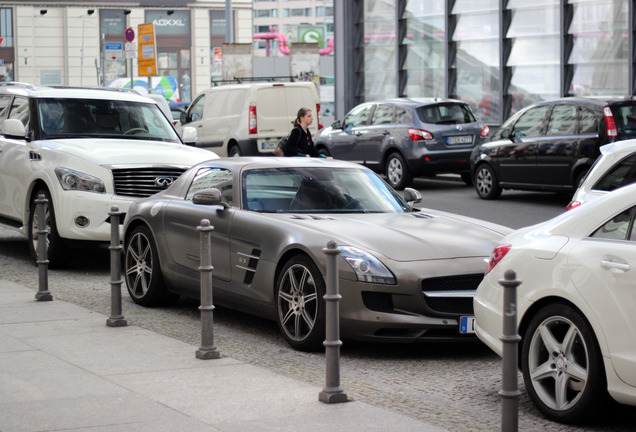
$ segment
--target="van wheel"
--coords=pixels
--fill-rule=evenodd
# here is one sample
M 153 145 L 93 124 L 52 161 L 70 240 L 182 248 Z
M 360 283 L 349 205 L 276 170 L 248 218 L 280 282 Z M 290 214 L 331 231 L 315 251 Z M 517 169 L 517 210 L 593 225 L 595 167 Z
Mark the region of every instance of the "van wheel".
M 239 157 L 241 156 L 241 152 L 239 146 L 235 144 L 230 147 L 228 151 L 228 156 L 231 157 Z

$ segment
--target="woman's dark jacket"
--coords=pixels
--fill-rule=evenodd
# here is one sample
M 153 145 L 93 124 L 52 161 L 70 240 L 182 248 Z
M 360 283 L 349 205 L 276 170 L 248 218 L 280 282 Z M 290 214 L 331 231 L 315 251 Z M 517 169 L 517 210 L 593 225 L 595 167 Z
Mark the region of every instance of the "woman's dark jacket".
M 305 156 L 308 154 L 312 157 L 320 157 L 322 156 L 317 150 L 313 142 L 311 133 L 308 129 L 306 133 L 300 126 L 296 126 L 291 131 L 286 145 L 284 151 L 284 156 Z

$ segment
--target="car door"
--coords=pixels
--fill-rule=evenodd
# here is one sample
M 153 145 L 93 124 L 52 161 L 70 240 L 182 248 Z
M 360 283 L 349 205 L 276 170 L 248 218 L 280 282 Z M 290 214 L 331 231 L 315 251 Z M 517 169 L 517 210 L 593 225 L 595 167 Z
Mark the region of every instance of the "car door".
M 373 104 L 364 104 L 354 108 L 345 118 L 342 122 L 342 128 L 333 130 L 330 138 L 332 141 L 332 156 L 336 159 L 346 160 L 364 164 L 364 149 L 362 143 L 367 131 L 368 122 L 372 114 Z
M 370 121 L 365 133 L 361 135 L 359 139 L 364 153 L 365 164 L 368 166 L 379 167 L 382 161 L 382 155 L 387 141 L 393 139 L 393 134 L 395 126 L 395 114 L 396 108 L 394 105 L 382 104 L 378 104 L 373 111 Z
M 25 185 L 31 171 L 29 161 L 32 154 L 29 142 L 24 138 L 5 136 L 0 135 L 0 213 L 9 223 L 18 227 L 22 225 L 25 206 Z M 27 132 L 30 124 L 30 114 L 29 99 L 24 97 L 16 97 L 11 101 L 10 97 L 5 97 L 0 102 L 0 121 L 7 119 L 18 119 L 25 125 Z
M 232 194 L 233 190 L 232 172 L 226 169 L 207 167 L 200 169 L 194 177 L 184 199 L 169 201 L 164 209 L 164 228 L 166 243 L 169 247 L 169 253 L 174 263 L 190 274 L 197 272 L 201 264 L 200 243 L 201 233 L 197 228 L 203 219 L 208 219 L 213 228 L 211 232 L 213 277 L 225 281 L 231 280 L 230 252 L 229 231 L 234 211 L 232 207 L 223 209 L 220 205 L 205 205 L 193 204 L 192 199 L 194 193 L 201 190 L 214 187 L 220 190 L 224 201 L 231 206 L 233 202 Z
M 544 121 L 549 110 L 550 105 L 541 105 L 529 109 L 520 116 L 513 126 L 509 139 L 498 142 L 498 151 L 495 156 L 500 169 L 501 183 L 520 184 L 536 184 L 539 176 L 536 167 L 536 153 L 538 142 L 542 133 Z
M 188 109 L 186 116 L 186 122 L 181 126 L 188 126 L 196 128 L 197 132 L 197 138 L 196 147 L 212 147 L 214 144 L 213 139 L 210 135 L 210 126 L 208 121 L 209 113 L 206 107 L 209 103 L 208 98 L 206 94 L 202 94 L 192 103 Z
M 572 169 L 577 159 L 577 150 L 579 140 L 577 122 L 577 105 L 568 103 L 554 105 L 547 122 L 545 134 L 538 138 L 536 151 L 537 169 L 540 174 L 536 177 L 537 183 L 557 187 L 568 188 L 572 186 Z
M 614 217 L 572 247 L 568 259 L 568 271 L 574 284 L 595 314 L 596 318 L 600 324 L 610 352 L 614 369 L 621 379 L 632 386 L 636 386 L 636 301 L 636 226 L 634 219 L 636 207 L 632 207 Z

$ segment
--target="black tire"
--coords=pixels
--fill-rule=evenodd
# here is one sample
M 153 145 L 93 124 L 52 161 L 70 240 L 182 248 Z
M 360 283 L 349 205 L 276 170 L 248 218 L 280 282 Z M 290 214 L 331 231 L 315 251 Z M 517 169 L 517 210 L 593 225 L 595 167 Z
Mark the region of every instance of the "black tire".
M 239 157 L 242 155 L 240 149 L 240 148 L 237 144 L 233 144 L 232 146 L 231 144 L 228 150 L 228 157 Z
M 324 155 L 325 157 L 329 157 L 331 156 L 327 148 L 322 146 L 320 146 L 317 150 L 320 155 Z
M 462 180 L 466 185 L 471 186 L 473 185 L 473 180 L 470 172 L 465 172 L 460 174 Z
M 124 264 L 125 280 L 130 297 L 136 303 L 143 306 L 159 306 L 173 303 L 180 297 L 176 294 L 167 291 L 161 271 L 156 245 L 148 226 L 140 225 L 134 229 L 130 235 L 126 238 Z
M 493 169 L 489 165 L 484 163 L 478 166 L 474 174 L 474 187 L 479 197 L 483 199 L 497 199 L 501 194 L 502 190 Z
M 387 157 L 385 168 L 385 174 L 388 182 L 394 189 L 401 190 L 411 185 L 413 180 L 413 177 L 403 156 L 399 152 L 394 152 Z
M 45 222 L 48 233 L 47 238 L 47 251 L 48 267 L 52 269 L 67 268 L 72 258 L 72 250 L 58 234 L 54 208 L 52 199 L 48 190 L 43 188 L 38 190 L 33 196 L 30 203 L 30 209 L 28 223 L 28 241 L 30 253 L 33 259 L 37 262 L 38 256 L 37 250 L 38 244 L 38 228 L 39 220 L 36 201 L 41 194 L 49 201 L 45 206 Z
M 521 362 L 525 386 L 532 401 L 545 416 L 557 421 L 567 423 L 577 422 L 591 418 L 602 412 L 609 399 L 605 371 L 601 353 L 591 327 L 578 311 L 569 306 L 561 304 L 554 304 L 541 309 L 531 320 L 523 337 Z
M 276 302 L 278 314 L 277 322 L 282 335 L 293 348 L 302 351 L 317 351 L 323 347 L 322 343 L 325 339 L 325 307 L 323 298 L 325 293 L 325 284 L 321 274 L 312 260 L 304 255 L 298 255 L 287 261 L 280 274 L 276 286 Z

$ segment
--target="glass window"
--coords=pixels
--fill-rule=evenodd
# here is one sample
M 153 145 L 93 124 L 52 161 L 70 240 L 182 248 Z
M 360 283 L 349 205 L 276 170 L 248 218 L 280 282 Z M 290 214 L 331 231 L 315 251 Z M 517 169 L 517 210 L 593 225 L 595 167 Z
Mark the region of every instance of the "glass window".
M 0 120 L 4 119 L 6 116 L 8 112 L 8 108 L 11 101 L 11 96 L 0 96 Z
M 580 127 L 579 134 L 591 134 L 598 133 L 598 121 L 599 117 L 590 110 L 586 108 L 581 108 L 579 113 L 580 119 Z
M 343 128 L 345 129 L 354 127 L 365 126 L 369 118 L 372 106 L 373 105 L 364 105 L 356 108 L 344 119 Z
M 550 116 L 547 129 L 546 135 L 556 135 L 560 136 L 565 135 L 573 135 L 576 131 L 576 106 L 568 104 L 555 106 Z
M 636 208 L 631 208 L 621 213 L 613 218 L 598 229 L 590 237 L 616 240 L 634 240 L 633 228 L 634 210 Z
M 29 125 L 30 116 L 29 107 L 29 100 L 26 98 L 20 97 L 16 97 L 13 101 L 11 109 L 8 118 L 15 119 L 19 119 L 24 125 L 28 131 Z
M 395 3 L 379 0 L 364 0 L 364 71 L 364 100 L 375 100 L 395 97 L 397 86 L 395 68 L 396 61 L 395 38 Z
M 231 171 L 225 169 L 205 167 L 199 170 L 194 178 L 186 196 L 185 200 L 192 200 L 194 194 L 199 191 L 210 188 L 217 188 L 221 193 L 223 203 L 224 202 L 231 206 L 233 202 L 233 179 Z
M 541 129 L 548 107 L 547 105 L 532 108 L 522 114 L 514 126 L 513 137 L 526 137 L 539 136 Z
M 190 107 L 188 116 L 190 121 L 197 121 L 202 119 L 204 110 L 205 99 L 205 95 L 202 95 L 193 102 L 191 107 Z
M 632 154 L 616 164 L 594 185 L 593 190 L 611 191 L 620 187 L 636 182 L 636 154 Z
M 618 139 L 636 138 L 636 102 L 628 102 L 621 104 L 614 104 L 610 105 L 611 110 L 615 120 L 618 131 Z
M 12 8 L 0 8 L 0 38 L 2 38 L 2 42 L 0 43 L 0 47 L 4 48 L 7 47 L 13 47 L 14 45 L 13 31 L 12 12 Z
M 393 115 L 395 110 L 394 106 L 381 104 L 377 106 L 375 110 L 372 118 L 371 125 L 376 125 L 391 124 L 393 121 Z
M 449 103 L 420 107 L 416 111 L 420 120 L 425 123 L 432 124 L 459 124 L 475 122 L 476 119 L 469 107 L 467 105 L 456 103 Z
M 225 36 L 226 26 L 225 11 L 221 10 L 211 10 L 210 13 L 210 35 L 220 35 Z
M 396 109 L 395 116 L 395 123 L 398 124 L 412 124 L 413 122 L 412 115 L 411 117 L 410 112 L 405 110 L 405 109 L 397 107 Z

